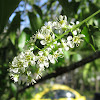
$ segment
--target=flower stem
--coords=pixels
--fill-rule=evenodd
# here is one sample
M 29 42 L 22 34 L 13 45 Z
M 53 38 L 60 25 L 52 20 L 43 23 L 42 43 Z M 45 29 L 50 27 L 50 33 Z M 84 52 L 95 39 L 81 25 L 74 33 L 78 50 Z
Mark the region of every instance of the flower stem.
M 83 20 L 83 21 L 76 25 L 75 25 L 70 29 L 61 35 L 56 38 L 55 40 L 50 43 L 45 47 L 40 51 L 43 51 L 56 41 L 60 39 L 65 35 L 71 31 L 74 30 L 79 27 L 84 23 L 86 22 L 93 17 L 99 13 L 100 13 L 100 10 L 97 11 L 87 18 Z

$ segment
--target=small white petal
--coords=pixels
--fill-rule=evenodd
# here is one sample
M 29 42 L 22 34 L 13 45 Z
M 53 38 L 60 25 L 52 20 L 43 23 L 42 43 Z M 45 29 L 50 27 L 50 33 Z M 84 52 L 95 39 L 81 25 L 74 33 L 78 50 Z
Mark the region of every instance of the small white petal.
M 73 25 L 75 25 L 75 23 L 73 22 L 69 22 Z
M 42 63 L 40 63 L 39 66 L 44 69 L 44 64 Z
M 50 58 L 50 62 L 53 64 L 55 64 L 55 59 L 53 57 L 51 60 Z
M 57 46 L 60 46 L 62 44 L 59 42 L 58 41 Z
M 49 67 L 49 63 L 45 61 L 44 63 L 45 67 L 49 68 L 47 67 Z
M 14 82 L 18 82 L 18 76 L 16 74 L 13 78 L 14 80 Z
M 41 57 L 43 55 L 43 51 L 39 51 L 38 53 Z
M 31 66 L 35 65 L 35 61 L 31 61 Z
M 36 83 L 36 82 L 33 78 L 31 81 L 32 83 Z
M 57 44 L 57 41 L 56 41 L 52 44 Z
M 55 39 L 55 35 L 53 33 L 52 38 L 53 39 Z
M 77 35 L 77 31 L 76 30 L 72 32 L 74 33 L 72 34 Z
M 42 40 L 39 42 L 43 45 L 47 44 L 46 43 L 46 41 Z
M 53 45 L 49 46 L 53 49 L 55 46 Z
M 68 41 L 72 40 L 72 36 L 68 36 L 67 39 Z
M 61 14 L 59 17 L 59 20 L 63 20 L 63 16 Z
M 65 50 L 68 51 L 69 49 L 69 47 L 65 47 Z
M 24 62 L 23 67 L 28 67 L 28 62 Z
M 76 24 L 79 24 L 79 21 L 76 21 Z
M 48 53 L 49 52 L 52 50 L 49 46 L 47 49 Z
M 32 47 L 31 46 L 30 51 L 34 50 L 34 47 Z
M 12 71 L 15 73 L 19 72 L 18 71 L 18 68 L 14 68 Z
M 67 20 L 67 18 L 68 17 L 64 16 L 64 20 Z
M 86 36 L 83 34 L 79 34 L 80 39 L 81 38 Z

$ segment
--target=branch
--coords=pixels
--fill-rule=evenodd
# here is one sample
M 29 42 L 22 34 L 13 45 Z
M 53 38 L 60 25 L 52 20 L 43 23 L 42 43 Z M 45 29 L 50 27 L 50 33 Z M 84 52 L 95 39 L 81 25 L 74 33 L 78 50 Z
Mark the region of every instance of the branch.
M 77 68 L 82 67 L 84 67 L 82 66 L 97 59 L 100 58 L 100 51 L 98 51 L 93 54 L 83 59 L 82 60 L 72 64 L 68 66 L 61 67 L 56 69 L 55 72 L 51 73 L 52 74 L 47 74 L 47 75 L 36 81 L 38 82 L 33 85 L 31 83 L 30 85 L 23 88 L 18 91 L 17 94 L 18 94 L 25 91 L 27 88 L 35 86 L 35 85 L 44 81 L 51 78 L 56 77 L 63 74 L 67 72 L 69 72 Z
M 31 83 L 30 85 L 25 87 L 22 89 L 18 91 L 18 93 L 23 92 L 28 88 L 32 86 L 32 87 L 37 84 L 41 82 L 51 78 L 56 77 L 63 74 L 67 72 L 71 72 L 70 71 L 80 67 L 84 67 L 82 66 L 85 65 L 85 64 L 93 61 L 99 58 L 100 58 L 100 51 L 96 52 L 93 54 L 83 59 L 82 60 L 72 64 L 68 66 L 62 67 L 56 69 L 55 72 L 51 73 L 52 74 L 47 74 L 47 75 L 36 81 L 38 82 L 33 85 Z

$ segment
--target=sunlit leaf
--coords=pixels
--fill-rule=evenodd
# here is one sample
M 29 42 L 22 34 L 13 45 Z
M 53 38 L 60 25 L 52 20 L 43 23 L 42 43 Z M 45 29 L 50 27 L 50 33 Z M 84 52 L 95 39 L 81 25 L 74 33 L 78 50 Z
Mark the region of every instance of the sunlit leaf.
M 73 55 L 72 61 L 75 62 L 80 61 L 82 59 L 81 55 L 76 53 L 76 54 Z
M 15 45 L 16 35 L 16 33 L 15 32 L 11 32 L 10 35 L 10 39 L 13 45 Z
M 22 32 L 18 40 L 18 46 L 21 51 L 25 45 L 26 39 L 26 33 L 24 32 Z
M 84 39 L 85 39 L 87 43 L 90 43 L 90 36 L 88 32 L 88 28 L 85 26 L 82 31 L 81 33 L 85 35 Z
M 86 78 L 89 71 L 90 66 L 90 62 L 89 64 L 86 64 L 83 72 L 83 78 Z
M 92 37 L 93 36 L 89 34 L 89 29 L 85 26 L 82 31 L 81 33 L 85 35 L 84 40 L 85 38 L 85 40 L 91 47 L 94 51 L 96 51 L 94 46 L 93 45 L 93 41 L 94 41 Z
M 30 40 L 30 38 L 32 35 L 32 30 L 31 30 L 28 28 L 24 28 L 24 30 L 23 30 L 26 34 L 26 41 L 29 40 Z

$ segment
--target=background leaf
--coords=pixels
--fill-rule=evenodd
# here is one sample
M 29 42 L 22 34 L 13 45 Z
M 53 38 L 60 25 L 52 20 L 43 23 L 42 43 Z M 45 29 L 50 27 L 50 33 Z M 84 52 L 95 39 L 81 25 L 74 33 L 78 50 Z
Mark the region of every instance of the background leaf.
M 38 16 L 37 15 L 35 12 L 28 12 L 28 14 L 31 26 L 34 33 L 39 29 L 40 29 L 40 28 L 42 25 L 42 21 L 40 17 Z
M 21 0 L 0 0 L 0 35 L 2 33 L 4 28 L 7 23 L 9 18 L 16 8 Z
M 18 40 L 18 46 L 21 51 L 25 45 L 26 39 L 26 33 L 24 32 L 22 32 Z
M 11 32 L 10 35 L 10 39 L 13 45 L 15 45 L 16 36 L 16 32 Z

